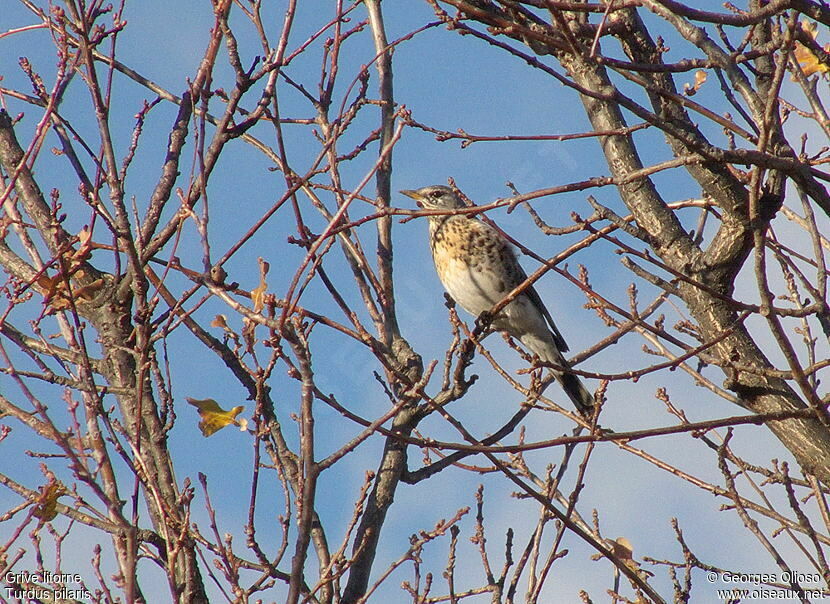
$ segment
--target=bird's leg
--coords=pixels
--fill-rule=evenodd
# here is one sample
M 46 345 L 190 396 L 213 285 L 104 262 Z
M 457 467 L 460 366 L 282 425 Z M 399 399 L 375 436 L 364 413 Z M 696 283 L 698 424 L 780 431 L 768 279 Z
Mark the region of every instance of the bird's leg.
M 491 325 L 495 317 L 490 311 L 484 311 L 475 319 L 475 327 L 473 333 L 474 337 L 482 339 L 492 332 Z
M 445 306 L 449 309 L 451 310 L 455 308 L 456 304 L 455 300 L 450 296 L 450 294 L 445 292 L 444 295 Z

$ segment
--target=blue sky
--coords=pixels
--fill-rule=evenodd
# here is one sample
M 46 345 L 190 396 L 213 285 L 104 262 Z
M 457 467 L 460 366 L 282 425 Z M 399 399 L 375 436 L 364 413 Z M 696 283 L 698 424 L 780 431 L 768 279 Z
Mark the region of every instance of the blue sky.
M 452 131 L 461 128 L 472 134 L 568 134 L 589 129 L 575 96 L 553 79 L 484 44 L 436 26 L 395 49 L 395 97 L 419 122 Z M 775 569 L 733 513 L 718 511 L 721 502 L 609 443 L 595 450 L 577 510 L 587 518 L 598 508 L 604 537 L 628 537 L 637 556 L 682 559 L 668 522 L 677 517 L 695 553 L 707 562 L 757 573 Z M 408 128 L 394 152 L 394 190 L 444 183 L 449 176 L 477 204 L 509 196 L 508 180 L 523 192 L 608 174 L 597 144 L 591 139 L 564 142 L 476 143 L 463 150 L 457 141 L 437 142 L 431 134 Z M 207 473 L 214 505 L 221 510 L 220 532 L 233 533 L 237 547 L 243 547 L 252 459 L 250 436 L 228 428 L 205 440 L 197 429 L 195 411 L 183 404 L 185 396 L 217 399 L 225 406 L 252 405 L 214 357 L 181 328 L 167 339 L 178 417 L 170 442 L 179 482 Z M 485 484 L 490 553 L 500 568 L 506 527 L 514 527 L 521 548 L 539 512 L 529 501 L 514 502 L 502 477 L 450 470 L 416 486 L 402 486 L 387 522 L 376 568 L 380 570 L 407 550 L 409 536 L 472 504 L 477 483 Z M 190 2 L 184 16 L 180 3 L 134 2 L 125 13 L 128 24 L 118 41 L 118 58 L 177 95 L 196 71 L 213 20 L 208 3 Z M 426 220 L 394 221 L 395 281 L 402 333 L 426 360 L 441 359 L 451 337 L 441 286 L 434 273 L 426 240 Z M 283 178 L 264 157 L 238 141 L 229 146 L 210 182 L 210 246 L 218 259 L 285 190 Z M 691 378 L 679 371 L 612 385 L 603 421 L 618 431 L 674 423 L 653 395 L 664 384 L 692 421 L 738 413 L 693 385 Z M 365 418 L 383 414 L 390 404 L 371 374 L 377 364 L 362 346 L 316 328 L 313 348 L 320 387 Z M 284 242 L 293 227 L 290 215 L 280 212 L 225 265 L 231 278 L 250 290 L 258 284 L 257 257 L 270 261 L 269 292 L 283 293 L 303 253 Z M 319 490 L 320 511 L 333 543 L 338 543 L 365 471 L 376 467 L 383 440 L 374 436 L 324 475 Z M 450 411 L 481 438 L 496 429 L 514 413 L 520 401 L 481 357 L 472 369 L 481 376 L 473 391 Z M 549 272 L 537 286 L 574 352 L 610 333 L 593 311 L 584 308 L 585 295 L 562 277 Z M 573 601 L 582 587 L 600 599 L 612 583 L 610 564 L 589 560 L 593 552 L 573 536 L 567 538 L 570 554 L 556 564 L 545 597 L 550 601 Z M 141 209 L 153 188 L 175 108 L 162 102 L 149 116 L 126 190 Z M 26 89 L 16 58 L 24 53 L 50 83 L 56 59 L 45 31 L 34 31 L 0 39 L 0 86 Z M 584 263 L 598 292 L 628 309 L 626 285 L 634 280 L 607 246 L 599 245 L 568 259 L 571 272 Z M 652 439 L 635 445 L 704 479 L 719 482 L 713 451 L 686 435 Z M 43 151 L 35 170 L 43 190 L 61 189 L 71 229 L 79 230 L 90 218 L 79 206 L 77 187 L 62 158 Z M 581 235 L 543 237 L 522 209 L 508 215 L 504 210 L 490 214 L 506 231 L 547 258 L 579 240 Z M 127 150 L 135 113 L 152 94 L 117 74 L 112 112 L 118 156 Z M 642 353 L 643 341 L 631 336 L 585 363 L 585 370 L 616 372 L 653 364 L 656 358 Z M 42 450 L 45 445 L 18 427 L 0 446 L 0 459 L 15 459 L 14 470 L 0 460 L 0 469 L 34 488 L 38 462 L 16 453 L 25 449 Z M 390 40 L 435 19 L 426 3 L 387 0 L 383 4 Z M 738 428 L 734 447 L 758 464 L 789 456 L 768 432 L 755 428 Z M 538 199 L 534 207 L 553 226 L 569 226 L 571 212 L 590 215 L 585 192 Z M 321 405 L 317 407 L 321 457 L 362 429 Z M 297 443 L 290 414 L 297 411 L 296 384 L 278 370 L 270 384 L 290 442 Z M 348 42 L 341 66 L 340 101 L 356 72 L 375 55 L 364 34 Z M 91 135 L 95 126 L 81 81 L 74 81 L 61 110 L 81 132 Z M 472 545 L 473 517 L 463 519 L 459 567 L 466 586 L 480 582 L 480 563 Z M 282 494 L 272 476 L 259 495 L 275 504 L 261 508 L 260 536 L 276 545 L 277 528 L 271 513 L 282 513 Z M 307 125 L 285 128 L 290 156 L 299 167 L 319 151 Z M 292 49 L 330 16 L 328 3 L 301 3 Z M 536 413 L 526 425 L 528 441 L 553 437 L 571 429 L 564 420 Z M 286 71 L 313 90 L 319 76 L 320 44 Z M 682 173 L 657 177 L 670 202 L 694 197 L 700 193 Z M 637 134 L 647 164 L 669 158 L 660 134 L 648 131 Z M 197 234 L 190 224 L 176 253 L 194 270 L 201 263 Z M 326 265 L 357 309 L 359 302 L 344 262 L 331 253 Z M 495 334 L 486 340 L 500 364 L 514 372 L 524 364 Z M 20 5 L 8 3 L 0 20 L 0 32 L 35 22 Z M 28 141 L 40 111 L 6 98 L 9 113 L 26 112 L 18 132 Z M 283 115 L 312 118 L 314 112 L 297 93 L 280 97 Z M 433 416 L 419 427 L 423 434 L 438 439 L 461 440 L 445 421 Z M 224 313 L 235 330 L 242 325 L 223 302 L 210 299 L 196 315 L 205 325 L 216 313 Z M 311 310 L 332 313 L 333 304 L 316 283 L 301 301 Z M 362 179 L 375 156 L 374 151 L 344 170 L 344 186 L 353 187 Z M 447 540 L 432 543 L 426 551 L 437 580 L 445 563 Z M 560 459 L 559 450 L 527 454 L 537 472 Z M 377 114 L 367 111 L 354 127 L 354 142 L 375 126 Z M 591 190 L 600 202 L 625 213 L 614 189 Z M 399 571 L 383 588 L 388 602 L 402 597 L 398 585 L 408 575 Z M 658 575 L 651 581 L 662 594 L 672 593 L 665 569 L 648 568 Z M 193 520 L 207 529 L 202 497 L 197 489 Z M 234 85 L 223 58 L 213 87 Z M 255 41 L 239 34 L 240 48 L 248 59 L 258 51 Z M 360 228 L 364 245 L 370 250 L 375 238 L 371 223 Z M 81 530 L 77 547 L 90 549 L 97 536 Z M 20 501 L 7 490 L 0 490 L 0 509 Z M 279 3 L 268 16 L 275 32 L 285 3 Z M 163 602 L 166 587 L 159 581 L 145 586 Z M 40 394 L 58 408 L 59 392 L 42 388 Z M 684 315 L 683 310 L 666 307 L 669 325 Z M 11 398 L 18 393 L 3 376 L 0 391 Z M 701 102 L 718 97 L 715 85 L 703 89 Z M 655 292 L 639 282 L 643 307 Z M 86 554 L 64 564 L 88 569 Z M 696 210 L 682 214 L 690 229 L 697 219 Z M 409 199 L 396 195 L 393 204 L 411 209 Z M 353 204 L 353 218 L 371 211 Z M 0 522 L 0 543 L 8 539 L 8 529 Z M 412 450 L 410 466 L 420 463 L 420 453 Z M 709 368 L 707 375 L 720 384 L 721 376 Z M 184 165 L 181 186 L 186 186 L 189 166 Z M 680 57 L 687 47 L 678 43 L 673 51 Z M 265 596 L 280 601 L 280 588 Z M 537 268 L 531 259 L 523 260 L 529 271 Z M 711 134 L 720 129 L 701 124 Z

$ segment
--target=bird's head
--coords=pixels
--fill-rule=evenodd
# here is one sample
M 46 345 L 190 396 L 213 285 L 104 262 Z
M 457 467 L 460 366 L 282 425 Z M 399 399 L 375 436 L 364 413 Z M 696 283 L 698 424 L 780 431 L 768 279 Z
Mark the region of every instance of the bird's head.
M 424 209 L 433 210 L 451 210 L 465 207 L 465 205 L 454 191 L 450 187 L 443 185 L 433 185 L 414 190 L 402 190 L 401 193 L 415 200 L 418 206 Z

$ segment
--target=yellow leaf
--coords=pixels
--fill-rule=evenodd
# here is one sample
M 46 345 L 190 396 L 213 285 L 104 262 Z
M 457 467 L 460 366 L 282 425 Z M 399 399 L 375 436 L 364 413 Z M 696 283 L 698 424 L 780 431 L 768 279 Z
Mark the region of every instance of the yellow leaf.
M 798 42 L 793 51 L 795 57 L 802 69 L 804 75 L 809 77 L 815 73 L 826 73 L 830 70 L 830 66 L 821 62 L 811 49 Z M 815 23 L 806 20 L 800 22 L 802 31 L 815 41 L 817 32 L 817 27 Z M 825 51 L 830 53 L 830 44 L 823 47 Z
M 258 287 L 251 291 L 251 296 L 254 306 L 254 312 L 260 312 L 264 306 L 264 300 L 267 288 L 266 276 L 270 268 L 270 264 L 261 258 L 258 259 L 260 272 L 260 282 Z
M 61 484 L 57 482 L 50 482 L 40 488 L 40 492 L 33 512 L 33 516 L 47 522 L 53 520 L 57 515 L 57 501 L 60 496 L 66 494 L 66 488 Z
M 611 547 L 614 554 L 616 556 L 622 560 L 626 561 L 633 560 L 633 546 L 627 538 L 623 537 L 620 537 L 615 540 L 610 542 Z
M 636 573 L 642 578 L 647 581 L 649 577 L 654 577 L 653 573 L 641 568 L 640 564 L 633 558 L 633 546 L 627 538 L 620 537 L 615 540 L 605 542 L 609 545 L 614 556 L 624 563 L 627 567 Z
M 210 436 L 219 430 L 231 424 L 238 425 L 242 431 L 247 430 L 247 420 L 243 418 L 237 419 L 236 416 L 244 410 L 244 406 L 238 406 L 226 411 L 213 399 L 195 399 L 187 397 L 187 402 L 196 408 L 200 417 L 199 428 L 205 437 Z
M 800 23 L 801 29 L 814 40 L 815 40 L 817 33 L 817 26 L 815 22 L 810 21 L 806 20 L 802 20 Z
M 810 76 L 816 73 L 827 73 L 830 69 L 826 64 L 822 63 L 812 50 L 801 44 L 797 43 L 793 52 L 795 57 L 802 69 L 805 76 Z M 830 44 L 824 47 L 826 51 L 830 52 Z
M 707 73 L 703 70 L 696 70 L 694 77 L 694 84 L 690 84 L 688 83 L 684 84 L 684 93 L 689 96 L 696 94 L 702 86 L 707 80 Z

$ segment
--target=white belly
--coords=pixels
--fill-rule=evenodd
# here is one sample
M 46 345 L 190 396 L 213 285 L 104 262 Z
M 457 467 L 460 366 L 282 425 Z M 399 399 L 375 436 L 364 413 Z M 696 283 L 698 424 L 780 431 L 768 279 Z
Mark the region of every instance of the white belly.
M 454 259 L 447 263 L 445 271 L 441 276 L 442 283 L 449 294 L 462 308 L 475 317 L 488 310 L 503 298 L 511 290 L 491 271 L 477 269 L 473 271 L 467 263 Z
M 480 267 L 473 269 L 467 264 L 458 260 L 448 262 L 442 283 L 449 294 L 461 307 L 477 319 L 483 312 L 488 311 L 510 293 L 515 286 L 504 282 L 501 276 Z M 521 338 L 526 333 L 541 334 L 543 338 L 548 339 L 550 334 L 543 315 L 527 296 L 520 294 L 506 306 L 492 322 L 492 327 L 498 330 L 505 330 L 515 337 Z

